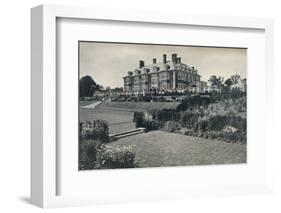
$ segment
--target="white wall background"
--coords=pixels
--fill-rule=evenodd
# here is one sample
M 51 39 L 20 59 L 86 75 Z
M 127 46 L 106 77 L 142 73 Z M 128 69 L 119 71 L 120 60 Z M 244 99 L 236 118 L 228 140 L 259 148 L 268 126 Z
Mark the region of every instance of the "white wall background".
M 281 79 L 281 60 L 281 19 L 279 0 L 204 0 L 173 0 L 169 1 L 143 0 L 136 1 L 122 0 L 82 0 L 78 1 L 70 0 L 43 1 L 35 0 L 7 0 L 1 2 L 0 13 L 1 30 L 0 35 L 0 60 L 1 68 L 0 89 L 1 93 L 0 116 L 0 131 L 1 135 L 0 158 L 1 165 L 0 186 L 0 212 L 36 212 L 41 210 L 29 204 L 30 172 L 30 69 L 30 8 L 43 3 L 67 4 L 85 6 L 113 7 L 114 8 L 167 11 L 167 16 L 171 12 L 185 12 L 195 14 L 208 14 L 275 18 L 275 74 L 272 80 L 276 89 L 272 91 L 275 98 L 275 123 L 276 129 L 275 140 L 272 141 L 273 159 L 272 169 L 274 170 L 274 194 L 270 195 L 202 199 L 195 199 L 182 201 L 113 205 L 64 209 L 46 210 L 54 212 L 66 211 L 71 212 L 81 211 L 86 212 L 184 212 L 253 212 L 280 212 L 281 208 L 280 202 L 281 198 L 281 167 L 279 163 L 281 159 L 279 153 L 281 149 L 281 142 L 279 134 L 281 114 L 277 109 L 281 109 L 281 96 L 279 83 Z

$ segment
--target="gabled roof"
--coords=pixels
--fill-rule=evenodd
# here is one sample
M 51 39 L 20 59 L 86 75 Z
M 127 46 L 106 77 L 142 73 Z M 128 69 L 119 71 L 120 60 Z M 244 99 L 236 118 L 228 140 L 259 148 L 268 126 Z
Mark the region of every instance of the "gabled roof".
M 171 61 L 167 61 L 167 63 L 159 63 L 147 65 L 141 68 L 137 68 L 133 71 L 132 71 L 134 76 L 138 70 L 139 72 L 138 74 L 152 73 L 156 73 L 158 72 L 170 70 L 181 69 L 187 72 L 192 72 L 192 68 L 189 66 L 183 63 L 175 64 Z

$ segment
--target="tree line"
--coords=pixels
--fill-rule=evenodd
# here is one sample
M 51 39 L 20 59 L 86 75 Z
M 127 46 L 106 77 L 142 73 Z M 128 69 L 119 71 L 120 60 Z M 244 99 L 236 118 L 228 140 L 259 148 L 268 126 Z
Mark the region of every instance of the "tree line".
M 224 78 L 220 76 L 212 75 L 208 81 L 211 83 L 211 86 L 215 86 L 217 88 L 221 91 L 228 92 L 230 92 L 231 88 L 231 86 L 237 84 L 238 82 L 241 78 L 241 76 L 237 74 L 231 76 L 225 80 L 224 79 Z
M 93 95 L 97 92 L 123 92 L 123 87 L 119 87 L 113 88 L 107 87 L 105 88 L 101 85 L 97 84 L 91 76 L 87 75 L 83 77 L 79 80 L 79 96 L 82 97 L 93 97 Z

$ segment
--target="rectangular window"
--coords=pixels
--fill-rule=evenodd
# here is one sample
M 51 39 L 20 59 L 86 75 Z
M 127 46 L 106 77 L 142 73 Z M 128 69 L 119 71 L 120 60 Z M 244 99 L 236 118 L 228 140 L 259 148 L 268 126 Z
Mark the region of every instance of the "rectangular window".
M 185 89 L 186 85 L 183 83 L 178 83 L 177 86 L 178 89 L 183 90 Z
M 177 79 L 180 80 L 186 80 L 186 74 L 182 72 L 178 72 L 178 74 Z
M 147 75 L 143 75 L 142 77 L 141 75 L 141 81 L 143 82 L 147 82 L 148 80 L 148 76 Z
M 134 80 L 135 83 L 138 83 L 139 81 L 139 77 L 135 77 Z

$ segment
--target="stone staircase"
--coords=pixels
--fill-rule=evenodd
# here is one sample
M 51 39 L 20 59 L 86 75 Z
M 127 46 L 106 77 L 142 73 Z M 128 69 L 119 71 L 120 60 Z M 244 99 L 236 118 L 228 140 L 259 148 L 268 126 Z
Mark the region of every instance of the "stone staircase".
M 135 129 L 126 131 L 118 133 L 110 134 L 109 136 L 111 141 L 117 140 L 117 139 L 130 136 L 138 134 L 144 133 L 146 129 L 144 128 L 137 128 Z
M 103 102 L 101 101 L 97 101 L 89 105 L 83 106 L 80 108 L 95 108 Z

